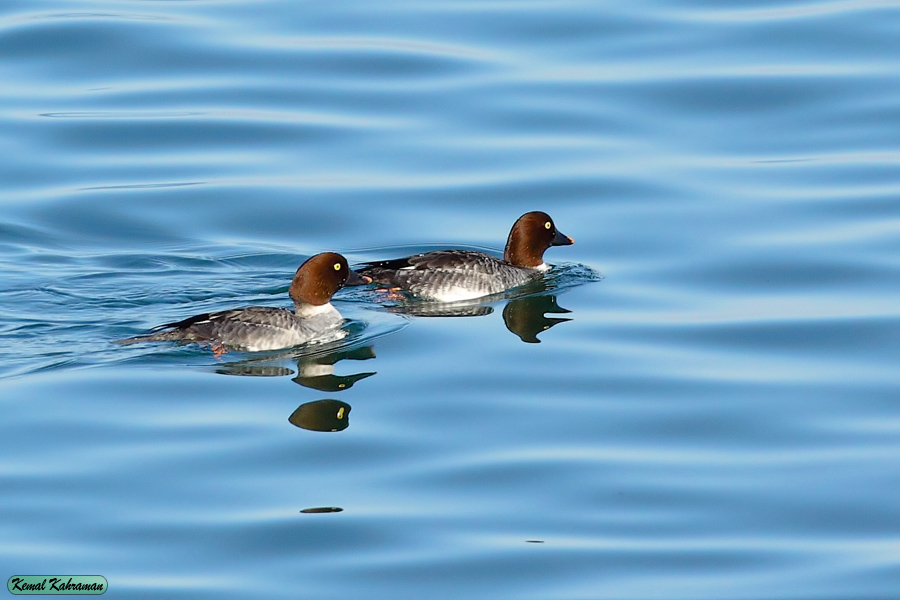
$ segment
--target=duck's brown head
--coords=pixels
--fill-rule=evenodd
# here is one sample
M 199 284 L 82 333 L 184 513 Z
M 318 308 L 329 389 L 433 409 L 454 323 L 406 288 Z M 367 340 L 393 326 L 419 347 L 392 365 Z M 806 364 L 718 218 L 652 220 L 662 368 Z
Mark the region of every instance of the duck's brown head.
M 290 297 L 297 303 L 320 306 L 329 302 L 334 294 L 344 286 L 359 285 L 371 282 L 370 278 L 361 276 L 350 269 L 346 260 L 342 255 L 331 252 L 314 255 L 300 266 L 295 274 L 289 290 Z
M 509 263 L 520 267 L 537 268 L 544 264 L 543 255 L 546 249 L 552 246 L 569 245 L 573 244 L 574 240 L 558 231 L 552 219 L 545 212 L 534 211 L 522 215 L 515 223 L 510 232 L 504 252 L 504 260 Z

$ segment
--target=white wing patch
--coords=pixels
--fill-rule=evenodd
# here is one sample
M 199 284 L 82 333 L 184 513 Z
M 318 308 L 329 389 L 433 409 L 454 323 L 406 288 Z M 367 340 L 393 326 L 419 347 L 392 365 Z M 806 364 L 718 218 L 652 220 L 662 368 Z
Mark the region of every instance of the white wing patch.
M 434 299 L 443 302 L 453 302 L 478 298 L 484 296 L 485 292 L 474 290 L 459 286 L 454 286 L 449 288 L 440 290 L 432 296 Z

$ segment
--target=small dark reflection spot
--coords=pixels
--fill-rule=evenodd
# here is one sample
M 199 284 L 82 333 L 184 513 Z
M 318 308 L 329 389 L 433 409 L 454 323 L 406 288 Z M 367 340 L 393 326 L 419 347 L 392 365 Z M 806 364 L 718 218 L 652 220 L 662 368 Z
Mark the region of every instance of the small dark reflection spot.
M 315 507 L 313 508 L 307 508 L 300 511 L 302 513 L 308 514 L 329 513 L 335 513 L 344 511 L 339 507 Z
M 541 544 L 546 543 L 542 540 L 524 540 L 527 542 L 525 543 Z

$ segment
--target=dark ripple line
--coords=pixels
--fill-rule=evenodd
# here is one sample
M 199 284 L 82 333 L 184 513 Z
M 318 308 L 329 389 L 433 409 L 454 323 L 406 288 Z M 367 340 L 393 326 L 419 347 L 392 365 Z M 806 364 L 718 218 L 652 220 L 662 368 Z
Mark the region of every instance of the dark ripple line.
M 175 188 L 193 186 L 205 185 L 209 182 L 203 181 L 194 181 L 192 182 L 172 182 L 154 183 L 132 184 L 120 184 L 99 186 L 95 186 L 78 188 L 79 191 L 96 191 L 109 190 L 134 189 Z

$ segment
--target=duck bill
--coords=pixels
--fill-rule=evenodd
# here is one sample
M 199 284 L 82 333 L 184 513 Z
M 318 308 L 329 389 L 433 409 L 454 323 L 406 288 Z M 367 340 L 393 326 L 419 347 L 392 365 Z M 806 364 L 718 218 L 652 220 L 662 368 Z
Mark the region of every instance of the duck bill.
M 557 230 L 554 238 L 550 245 L 555 246 L 559 246 L 570 245 L 574 244 L 574 239 L 567 236 L 563 234 Z
M 372 282 L 371 278 L 367 276 L 361 275 L 354 271 L 350 269 L 349 274 L 344 286 L 355 286 L 364 285 L 368 284 Z

